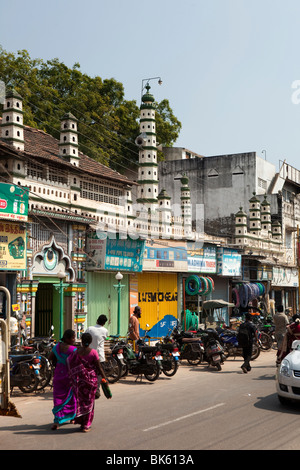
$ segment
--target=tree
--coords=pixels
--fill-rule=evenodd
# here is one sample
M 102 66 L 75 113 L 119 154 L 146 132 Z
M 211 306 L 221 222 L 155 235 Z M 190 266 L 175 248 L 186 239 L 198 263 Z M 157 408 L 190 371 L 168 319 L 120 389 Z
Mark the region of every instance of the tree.
M 78 119 L 79 145 L 79 150 L 100 162 L 122 173 L 126 169 L 131 168 L 135 169 L 138 161 L 138 150 L 134 141 L 139 133 L 139 108 L 134 100 L 130 101 L 124 99 L 124 86 L 113 78 L 103 80 L 98 76 L 92 78 L 80 70 L 80 65 L 76 62 L 71 69 L 56 58 L 45 62 L 41 59 L 32 59 L 26 50 L 19 51 L 15 54 L 6 52 L 0 45 L 0 76 L 5 84 L 12 86 L 22 95 L 24 103 L 24 124 L 41 129 L 58 139 L 60 131 L 60 119 L 65 113 L 70 112 Z M 172 146 L 179 134 L 181 125 L 171 110 L 168 100 L 163 100 L 157 107 L 157 139 L 163 146 Z

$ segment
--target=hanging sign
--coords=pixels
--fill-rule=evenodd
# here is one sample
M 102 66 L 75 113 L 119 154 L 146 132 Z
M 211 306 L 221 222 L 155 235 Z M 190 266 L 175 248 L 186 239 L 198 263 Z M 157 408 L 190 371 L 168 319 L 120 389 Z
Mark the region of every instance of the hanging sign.
M 88 235 L 87 242 L 87 270 L 91 271 L 98 270 L 115 270 L 137 272 L 142 272 L 145 240 L 133 239 L 129 237 L 124 239 L 120 238 L 118 234 L 111 238 L 105 232 L 101 233 L 98 231 Z
M 28 218 L 28 192 L 23 188 L 19 186 L 11 184 L 5 183 L 0 183 L 0 219 L 8 219 L 14 221 L 22 221 L 26 222 Z
M 198 273 L 210 273 L 212 274 L 216 273 L 217 266 L 216 259 L 216 245 L 206 245 L 201 242 L 187 242 L 187 248 L 188 270 L 189 272 Z
M 7 222 L 0 220 L 0 270 L 26 270 L 26 231 L 20 224 Z

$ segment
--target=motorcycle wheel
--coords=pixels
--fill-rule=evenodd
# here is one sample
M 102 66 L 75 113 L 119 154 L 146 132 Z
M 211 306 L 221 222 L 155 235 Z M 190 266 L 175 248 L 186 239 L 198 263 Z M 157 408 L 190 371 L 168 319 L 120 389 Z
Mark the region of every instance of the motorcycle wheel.
M 254 342 L 252 349 L 252 351 L 251 360 L 255 360 L 260 354 L 260 350 L 259 346 L 255 343 Z
M 29 383 L 26 385 L 19 385 L 18 388 L 24 393 L 30 393 L 36 390 L 39 383 L 39 380 L 37 376 L 34 371 L 32 371 L 29 376 Z
M 153 373 L 146 374 L 146 372 L 144 375 L 147 380 L 153 382 L 158 379 L 158 378 L 160 374 L 160 367 L 158 363 L 158 362 L 155 361 L 154 367 L 153 369 Z
M 264 350 L 270 350 L 272 346 L 273 342 L 271 337 L 266 333 L 262 332 L 261 335 L 260 339 L 261 345 L 261 349 Z
M 41 366 L 40 370 L 38 383 L 37 390 L 41 390 L 48 386 L 51 380 L 52 376 L 52 369 L 50 364 L 48 360 L 44 356 L 40 356 L 41 362 Z
M 119 363 L 115 358 L 111 357 L 102 365 L 104 365 L 104 369 L 107 379 L 109 383 L 114 383 L 118 381 L 120 379 L 122 371 Z
M 170 358 L 171 364 L 171 369 L 165 370 L 167 369 L 162 368 L 162 372 L 167 376 L 170 377 L 175 375 L 177 371 L 179 366 L 179 362 L 175 360 L 176 359 L 172 356 L 171 360 Z
M 191 357 L 187 358 L 188 363 L 191 365 L 199 365 L 203 360 L 203 354 L 201 353 L 192 353 Z
M 216 366 L 217 370 L 220 371 L 222 370 L 221 364 L 219 363 L 217 363 Z

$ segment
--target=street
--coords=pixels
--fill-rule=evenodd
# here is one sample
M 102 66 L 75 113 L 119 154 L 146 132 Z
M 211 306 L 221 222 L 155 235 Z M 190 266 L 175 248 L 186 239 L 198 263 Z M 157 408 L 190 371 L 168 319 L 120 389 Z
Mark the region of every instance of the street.
M 193 367 L 183 361 L 175 377 L 169 378 L 162 375 L 154 384 L 145 379 L 136 382 L 135 377 L 131 376 L 111 386 L 113 398 L 108 401 L 103 395 L 96 401 L 94 422 L 90 433 L 84 434 L 78 431 L 78 427 L 68 424 L 55 431 L 50 430 L 52 419 L 52 393 L 48 388 L 45 393 L 25 395 L 16 389 L 12 395 L 11 400 L 16 406 L 22 418 L 0 417 L 0 450 L 115 450 L 114 458 L 119 455 L 117 451 L 134 450 L 162 450 L 192 451 L 199 450 L 299 450 L 299 420 L 300 405 L 296 404 L 284 407 L 279 403 L 275 390 L 275 350 L 261 353 L 258 359 L 252 362 L 252 371 L 246 375 L 240 370 L 242 358 L 228 358 L 219 372 L 205 364 Z

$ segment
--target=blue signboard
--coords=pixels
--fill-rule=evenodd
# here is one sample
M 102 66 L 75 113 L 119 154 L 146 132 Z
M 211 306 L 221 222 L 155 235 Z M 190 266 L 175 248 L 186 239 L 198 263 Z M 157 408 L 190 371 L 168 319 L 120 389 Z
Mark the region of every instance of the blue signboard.
M 136 272 L 142 272 L 145 240 L 135 240 L 128 237 L 124 239 L 115 234 L 114 237 L 108 237 L 106 233 L 94 232 L 96 233 L 88 234 L 87 241 L 87 254 L 86 269 L 90 271 L 99 270 L 117 270 Z
M 201 242 L 187 242 L 188 266 L 188 272 L 212 274 L 216 273 L 217 266 L 216 259 L 216 254 L 217 250 L 215 245 L 205 245 Z
M 138 272 L 142 272 L 145 240 L 134 240 L 130 238 L 122 239 L 113 239 L 107 238 L 106 243 L 105 270 L 118 270 Z

